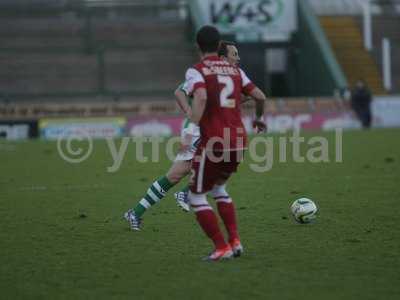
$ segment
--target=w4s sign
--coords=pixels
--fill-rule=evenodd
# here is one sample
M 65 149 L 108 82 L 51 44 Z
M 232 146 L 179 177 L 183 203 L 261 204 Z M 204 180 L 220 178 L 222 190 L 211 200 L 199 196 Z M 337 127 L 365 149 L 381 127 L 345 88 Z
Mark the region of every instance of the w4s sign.
M 282 14 L 284 6 L 282 0 L 267 0 L 261 1 L 222 1 L 212 2 L 210 6 L 210 11 L 212 23 L 221 25 L 228 24 L 256 24 L 265 25 L 277 19 Z
M 198 3 L 207 17 L 209 23 L 216 25 L 223 33 L 228 33 L 257 32 L 261 34 L 271 33 L 276 36 L 280 33 L 289 34 L 297 29 L 297 17 L 296 0 L 199 0 Z

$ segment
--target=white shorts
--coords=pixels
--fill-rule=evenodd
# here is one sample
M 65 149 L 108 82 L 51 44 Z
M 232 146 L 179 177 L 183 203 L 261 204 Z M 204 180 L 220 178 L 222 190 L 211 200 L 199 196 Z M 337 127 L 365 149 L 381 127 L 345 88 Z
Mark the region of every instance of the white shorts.
M 200 140 L 200 134 L 195 134 L 197 135 L 193 135 L 190 148 L 186 151 L 180 152 L 178 153 L 175 159 L 175 161 L 188 161 L 193 159 L 194 155 L 197 150 L 198 144 Z M 182 141 L 183 139 L 186 134 L 187 130 L 186 129 L 188 128 L 184 128 L 181 132 L 181 137 Z

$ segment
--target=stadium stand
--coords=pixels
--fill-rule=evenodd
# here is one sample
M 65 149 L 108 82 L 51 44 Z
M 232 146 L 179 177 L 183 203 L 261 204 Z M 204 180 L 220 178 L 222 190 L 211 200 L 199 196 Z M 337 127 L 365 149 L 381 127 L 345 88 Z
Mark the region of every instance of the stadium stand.
M 150 94 L 158 96 L 170 97 L 175 87 L 182 81 L 185 68 L 195 60 L 196 52 L 186 37 L 187 22 L 180 17 L 180 1 L 130 1 L 126 0 L 110 1 L 37 1 L 3 2 L 0 23 L 0 94 L 3 100 L 9 98 L 18 99 L 41 98 L 44 102 L 50 94 L 52 100 L 73 96 L 98 99 L 99 94 L 114 97 L 142 98 Z M 42 9 L 38 12 L 36 4 L 42 3 Z
M 38 119 L 42 117 L 118 116 L 179 113 L 173 101 L 173 91 L 182 80 L 185 69 L 197 59 L 196 49 L 188 37 L 191 33 L 189 21 L 186 17 L 184 1 L 174 0 L 58 0 L 54 1 L 46 0 L 4 0 L 0 4 L 0 119 Z M 302 50 L 299 60 L 299 76 L 295 77 L 300 95 L 316 96 L 333 94 L 333 86 L 330 78 L 322 80 L 330 69 L 323 65 L 327 54 L 321 45 L 321 40 L 325 40 L 317 18 L 312 19 L 314 34 L 310 36 L 312 29 L 306 21 L 310 19 L 304 16 L 299 18 L 301 27 L 296 39 L 307 43 L 293 44 Z M 314 98 L 276 99 L 267 103 L 267 112 L 287 114 L 315 111 L 322 112 L 337 112 L 348 108 L 332 98 Z M 326 32 L 336 52 L 335 34 L 337 18 L 323 17 L 321 22 L 327 25 Z M 358 47 L 361 37 L 352 19 L 351 26 L 339 42 L 345 44 L 355 38 Z M 318 73 L 309 68 L 311 60 L 317 68 Z M 333 66 L 336 61 L 331 50 L 332 61 L 326 65 Z M 327 84 L 323 89 L 317 89 L 323 81 Z M 319 77 L 319 85 L 315 85 L 315 74 Z M 249 104 L 244 107 L 245 111 L 253 105 Z M 370 57 L 367 63 L 374 63 Z M 304 76 L 307 69 L 310 76 Z M 301 90 L 302 85 L 309 88 Z
M 355 78 L 364 78 L 371 87 L 374 93 L 382 94 L 383 92 L 393 94 L 399 93 L 400 89 L 400 59 L 397 54 L 400 48 L 400 11 L 400 1 L 396 0 L 371 0 L 373 47 L 370 53 L 363 48 L 363 0 L 328 0 L 324 1 L 314 0 L 308 0 L 316 14 L 320 16 L 320 20 L 331 43 L 339 62 L 347 75 L 350 86 L 354 83 Z M 382 74 L 382 38 L 388 38 L 391 43 L 391 48 L 392 90 L 388 91 L 383 91 Z
M 88 92 L 96 90 L 97 86 L 96 76 L 97 72 L 96 57 L 86 55 L 77 53 L 66 53 L 62 54 L 52 53 L 40 54 L 42 53 L 8 54 L 0 53 L 0 62 L 2 66 L 0 70 L 0 90 L 6 93 L 17 95 L 64 93 L 68 94 L 70 91 L 79 92 Z
M 346 75 L 349 85 L 353 86 L 358 79 L 364 79 L 374 94 L 381 94 L 385 93 L 380 73 L 378 67 L 370 53 L 364 49 L 362 35 L 357 23 L 356 17 L 351 16 L 324 16 L 319 19 L 326 33 L 335 52 L 337 58 Z

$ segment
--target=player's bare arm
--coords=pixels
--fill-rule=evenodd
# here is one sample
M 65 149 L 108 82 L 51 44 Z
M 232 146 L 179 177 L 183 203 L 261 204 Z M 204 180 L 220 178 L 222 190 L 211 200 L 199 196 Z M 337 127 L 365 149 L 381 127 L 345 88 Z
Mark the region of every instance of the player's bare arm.
M 266 130 L 266 125 L 262 119 L 262 118 L 264 114 L 264 110 L 266 98 L 265 94 L 257 87 L 256 87 L 250 92 L 250 96 L 256 101 L 256 118 L 253 122 L 253 127 L 256 128 L 257 132 L 262 132 Z
M 187 118 L 190 118 L 192 113 L 192 110 L 187 100 L 187 95 L 179 88 L 177 88 L 174 93 L 176 100 L 177 103 L 179 108 L 184 114 Z
M 207 93 L 205 88 L 199 88 L 194 92 L 193 96 L 194 96 L 193 100 L 192 111 L 192 115 L 191 120 L 194 124 L 198 125 L 202 117 L 205 110 L 207 99 Z
M 253 98 L 249 96 L 242 94 L 241 97 L 241 102 L 239 103 L 243 104 L 252 100 L 253 100 Z

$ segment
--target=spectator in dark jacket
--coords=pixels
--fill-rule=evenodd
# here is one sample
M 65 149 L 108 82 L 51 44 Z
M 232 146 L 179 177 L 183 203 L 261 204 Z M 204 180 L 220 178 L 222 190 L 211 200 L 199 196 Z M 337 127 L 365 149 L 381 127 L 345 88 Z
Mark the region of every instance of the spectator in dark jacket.
M 372 96 L 370 91 L 366 84 L 363 80 L 358 80 L 356 84 L 351 93 L 351 106 L 360 121 L 361 121 L 363 128 L 370 128 L 372 119 L 371 108 Z

